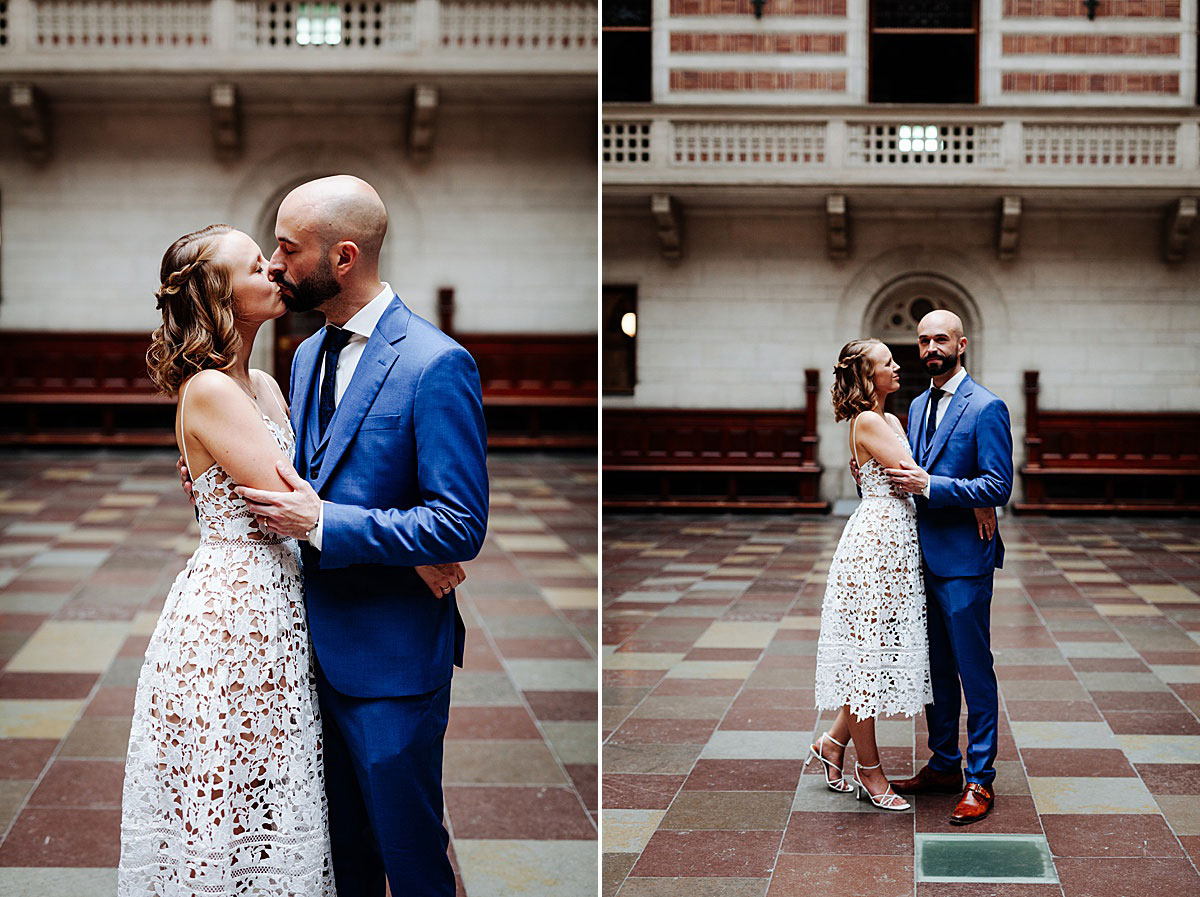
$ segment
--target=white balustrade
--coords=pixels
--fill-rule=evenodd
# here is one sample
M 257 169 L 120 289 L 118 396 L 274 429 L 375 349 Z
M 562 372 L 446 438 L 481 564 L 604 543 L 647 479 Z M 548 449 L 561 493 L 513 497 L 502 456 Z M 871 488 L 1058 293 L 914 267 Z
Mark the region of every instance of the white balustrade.
M 1000 124 L 943 124 L 914 120 L 901 122 L 852 122 L 847 124 L 847 164 L 853 166 L 905 167 L 918 165 L 947 167 L 952 166 L 1000 167 Z
M 929 117 L 923 110 L 905 117 L 852 108 L 819 121 L 799 110 L 793 119 L 776 113 L 696 112 L 677 108 L 631 107 L 628 111 L 606 107 L 601 133 L 605 184 L 659 186 L 699 184 L 736 186 L 774 184 L 914 185 L 977 185 L 1005 189 L 1018 185 L 1085 187 L 1094 184 L 1167 187 L 1195 190 L 1195 172 L 1200 162 L 1200 123 L 1116 111 L 1111 122 L 1100 122 L 1092 109 L 1074 122 L 1050 115 L 999 116 L 985 109 Z
M 493 2 L 488 0 L 452 0 L 439 4 L 439 43 L 443 48 L 461 51 L 485 50 L 490 51 L 593 51 L 598 45 L 598 28 L 597 7 L 595 3 L 575 2 Z
M 381 54 L 426 54 L 477 73 L 494 64 L 505 70 L 558 71 L 586 72 L 596 66 L 599 28 L 597 0 L 444 0 L 365 0 L 306 2 L 295 0 L 0 0 L 0 51 L 10 71 L 37 71 L 54 65 L 52 57 L 66 58 L 71 69 L 95 68 L 101 58 L 114 65 L 187 67 L 178 54 L 206 54 L 211 63 L 261 67 L 261 60 L 361 58 L 365 62 Z
M 1177 141 L 1178 128 L 1174 125 L 1037 124 L 1025 126 L 1022 134 L 1023 160 L 1024 165 L 1044 167 L 1124 168 L 1173 167 L 1178 166 Z
M 825 162 L 825 124 L 801 122 L 674 122 L 672 129 L 672 161 L 677 166 L 701 166 L 724 165 L 750 166 L 819 165 Z
M 603 122 L 602 131 L 602 160 L 605 165 L 630 166 L 643 166 L 651 163 L 651 126 L 649 122 L 627 121 Z
M 210 0 L 110 0 L 86 2 L 79 0 L 32 0 L 32 46 L 39 50 L 68 50 L 72 52 L 98 50 L 125 50 L 142 49 L 180 51 L 204 49 L 210 45 Z
M 411 50 L 416 46 L 415 21 L 415 3 L 410 0 L 372 0 L 368 2 L 292 2 L 288 0 L 237 0 L 236 46 L 243 48 L 271 48 L 304 50 L 401 51 Z

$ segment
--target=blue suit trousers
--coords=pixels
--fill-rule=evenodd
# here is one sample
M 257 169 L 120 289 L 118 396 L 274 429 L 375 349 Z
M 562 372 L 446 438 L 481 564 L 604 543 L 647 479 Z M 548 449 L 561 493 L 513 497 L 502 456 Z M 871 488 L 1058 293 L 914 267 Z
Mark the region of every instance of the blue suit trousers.
M 397 697 L 361 698 L 344 695 L 332 687 L 317 662 L 316 667 L 319 703 L 323 719 L 325 775 L 335 879 L 339 897 L 385 897 L 385 873 L 393 895 L 408 897 L 455 897 L 455 878 L 447 853 L 449 836 L 443 825 L 442 767 L 444 736 L 448 722 L 451 687 L 450 681 L 429 693 Z
M 931 768 L 940 772 L 957 771 L 963 760 L 959 747 L 959 721 L 961 697 L 965 696 L 968 710 L 967 725 L 968 738 L 965 780 L 990 786 L 996 775 L 994 764 L 998 747 L 998 691 L 990 645 L 990 609 L 993 586 L 993 573 L 971 577 L 944 578 L 932 574 L 926 565 L 924 572 L 926 594 L 931 674 L 934 703 L 926 706 Z

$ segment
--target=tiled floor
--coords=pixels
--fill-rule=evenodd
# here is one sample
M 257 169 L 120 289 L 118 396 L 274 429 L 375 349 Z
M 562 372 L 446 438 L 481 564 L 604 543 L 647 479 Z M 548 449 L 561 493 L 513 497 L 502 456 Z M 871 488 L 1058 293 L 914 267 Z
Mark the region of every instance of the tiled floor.
M 946 824 L 954 796 L 916 798 L 914 811 L 890 814 L 824 789 L 817 768 L 801 769 L 812 734 L 826 728 L 833 714 L 818 720 L 811 691 L 825 572 L 845 519 L 790 516 L 606 516 L 604 527 L 604 894 L 625 897 L 985 897 L 1092 897 L 1200 892 L 1200 521 L 1007 518 L 1000 523 L 1010 553 L 996 579 L 991 630 L 1002 699 L 996 809 L 988 819 L 963 830 Z M 934 883 L 917 879 L 914 851 L 917 833 L 1020 833 L 1045 837 L 1059 884 Z M 881 720 L 877 734 L 887 772 L 901 778 L 926 759 L 924 718 Z
M 174 454 L 158 452 L 8 452 L 0 454 L 0 829 L 0 892 L 8 896 L 60 894 L 84 897 L 115 894 L 121 790 L 133 694 L 144 650 L 170 585 L 196 544 L 198 530 L 173 471 Z M 489 538 L 458 596 L 468 628 L 466 668 L 455 675 L 445 760 L 446 800 L 461 891 L 473 897 L 594 896 L 596 876 L 596 482 L 594 457 L 500 454 L 491 458 L 492 508 Z

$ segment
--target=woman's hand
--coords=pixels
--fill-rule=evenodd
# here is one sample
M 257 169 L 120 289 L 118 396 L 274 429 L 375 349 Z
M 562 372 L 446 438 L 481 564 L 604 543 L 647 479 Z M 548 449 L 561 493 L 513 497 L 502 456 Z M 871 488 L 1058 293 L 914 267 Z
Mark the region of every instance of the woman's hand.
M 990 541 L 997 529 L 997 518 L 995 508 L 973 508 L 980 538 L 985 541 Z
M 419 575 L 436 597 L 441 598 L 446 596 L 458 585 L 465 581 L 466 576 L 464 568 L 458 562 L 438 565 L 422 565 L 414 568 Z

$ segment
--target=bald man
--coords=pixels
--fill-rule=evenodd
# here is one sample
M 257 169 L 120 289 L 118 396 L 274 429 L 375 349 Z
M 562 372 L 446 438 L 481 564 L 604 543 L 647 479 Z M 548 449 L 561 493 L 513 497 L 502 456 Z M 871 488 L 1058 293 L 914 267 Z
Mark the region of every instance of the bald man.
M 315 180 L 293 189 L 280 206 L 269 273 L 291 310 L 322 312 L 328 324 L 298 347 L 291 369 L 290 408 L 296 437 L 295 476 L 280 468 L 294 491 L 285 494 L 238 489 L 272 531 L 300 539 L 308 617 L 323 724 L 325 775 L 335 878 L 339 897 L 384 897 L 386 877 L 397 897 L 453 897 L 456 885 L 447 853 L 449 838 L 443 825 L 442 756 L 453 665 L 462 666 L 465 629 L 451 586 L 434 598 L 413 567 L 469 560 L 478 554 L 486 533 L 488 506 L 485 433 L 479 377 L 471 356 L 454 341 L 412 312 L 379 276 L 379 256 L 387 229 L 387 212 L 377 192 L 363 180 L 345 175 Z
M 967 341 L 961 319 L 947 310 L 934 310 L 917 325 L 920 357 L 932 379 L 930 389 L 914 399 L 908 414 L 908 435 L 914 463 L 886 471 L 895 486 L 916 496 L 927 603 L 930 662 L 934 702 L 925 708 L 931 758 L 914 778 L 892 783 L 896 792 L 914 794 L 937 792 L 962 794 L 949 820 L 954 825 L 967 825 L 986 817 L 994 805 L 995 762 L 998 738 L 998 694 L 990 643 L 990 607 L 995 569 L 1002 566 L 1004 550 L 992 510 L 1009 502 L 1013 480 L 1013 448 L 1008 408 L 1001 399 L 975 382 L 962 364 Z M 959 743 L 960 687 L 968 706 L 965 782 Z

